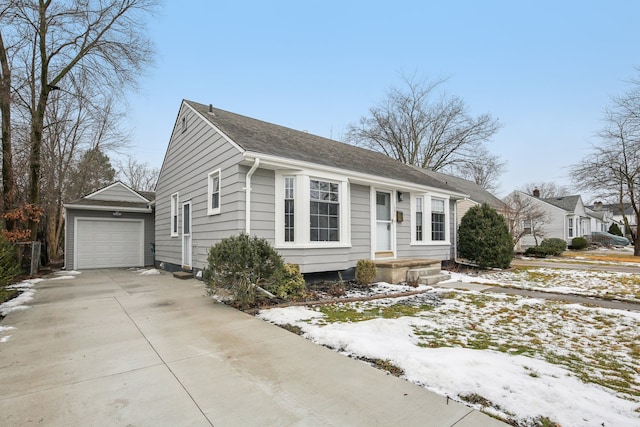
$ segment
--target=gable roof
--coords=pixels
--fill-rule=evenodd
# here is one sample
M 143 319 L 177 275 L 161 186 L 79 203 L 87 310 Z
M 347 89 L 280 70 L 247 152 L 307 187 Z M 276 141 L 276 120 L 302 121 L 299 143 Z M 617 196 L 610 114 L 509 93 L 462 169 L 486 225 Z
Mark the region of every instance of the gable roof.
M 496 209 L 505 209 L 505 203 L 501 200 L 473 181 L 468 180 L 458 177 L 438 172 L 428 169 L 419 169 L 424 173 L 468 195 L 470 199 L 477 203 L 481 204 L 485 203 Z
M 582 196 L 576 195 L 570 196 L 564 196 L 539 199 L 568 212 L 574 212 L 578 203 Z
M 381 153 L 277 125 L 208 106 L 191 101 L 182 101 L 190 107 L 244 151 L 311 163 L 334 168 L 358 172 L 430 187 L 453 193 L 459 193 L 456 189 L 432 177 Z
M 119 210 L 131 212 L 151 212 L 151 206 L 155 200 L 155 192 L 139 192 L 119 181 L 117 181 L 111 184 L 64 205 L 65 208 L 70 209 L 105 210 Z M 108 193 L 116 188 L 120 188 L 126 191 L 127 197 L 121 199 L 113 196 L 103 197 Z

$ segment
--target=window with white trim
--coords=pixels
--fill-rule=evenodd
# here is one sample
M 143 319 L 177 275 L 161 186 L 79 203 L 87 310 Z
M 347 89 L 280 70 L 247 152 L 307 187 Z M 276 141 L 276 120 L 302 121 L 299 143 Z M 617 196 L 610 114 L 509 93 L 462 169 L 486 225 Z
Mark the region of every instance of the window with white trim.
M 208 174 L 208 215 L 214 215 L 220 213 L 220 169 L 219 169 Z
M 171 195 L 171 204 L 170 208 L 171 214 L 171 236 L 174 237 L 178 236 L 178 202 L 179 202 L 178 198 L 179 194 L 175 193 Z
M 573 218 L 569 218 L 568 221 L 568 237 L 573 237 L 574 229 L 574 222 Z
M 350 223 L 349 186 L 347 179 L 341 175 L 329 173 L 316 174 L 316 171 L 296 171 L 294 176 L 291 171 L 275 171 L 275 244 L 277 248 L 306 248 L 349 247 L 351 243 Z
M 445 205 L 445 201 L 441 199 L 431 199 L 431 235 L 432 241 L 444 241 L 446 238 L 446 224 Z
M 311 179 L 310 182 L 310 191 L 309 195 L 310 205 L 310 241 L 317 242 L 331 241 L 336 242 L 340 240 L 340 230 L 339 213 L 340 209 L 339 184 L 332 182 Z
M 286 176 L 284 179 L 284 242 L 295 242 L 295 214 L 294 216 L 295 208 L 295 177 L 291 176 Z
M 415 240 L 419 242 L 424 241 L 423 226 L 423 197 L 416 197 L 415 200 Z

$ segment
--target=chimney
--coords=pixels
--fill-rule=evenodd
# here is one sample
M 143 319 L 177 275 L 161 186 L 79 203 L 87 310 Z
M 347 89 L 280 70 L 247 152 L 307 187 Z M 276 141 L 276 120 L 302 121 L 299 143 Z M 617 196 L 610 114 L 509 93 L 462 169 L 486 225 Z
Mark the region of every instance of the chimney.
M 603 204 L 601 201 L 598 201 L 594 202 L 594 210 L 602 210 Z
M 537 188 L 536 187 L 533 191 L 533 196 L 537 198 L 541 197 L 540 196 L 540 190 Z

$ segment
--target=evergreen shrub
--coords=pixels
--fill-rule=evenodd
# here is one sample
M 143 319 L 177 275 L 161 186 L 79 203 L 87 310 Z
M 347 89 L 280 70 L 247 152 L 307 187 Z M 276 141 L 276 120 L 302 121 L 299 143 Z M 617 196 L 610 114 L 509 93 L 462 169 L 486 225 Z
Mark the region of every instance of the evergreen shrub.
M 374 281 L 377 274 L 377 268 L 375 264 L 372 260 L 361 259 L 357 261 L 356 270 L 356 280 L 358 284 L 365 285 L 369 285 Z
M 21 273 L 20 265 L 18 261 L 14 245 L 7 240 L 0 231 L 0 289 L 12 283 L 15 278 Z
M 542 240 L 540 246 L 546 253 L 548 255 L 558 256 L 567 249 L 567 244 L 565 240 L 557 238 L 550 238 Z
M 305 294 L 305 281 L 297 264 L 290 264 L 286 263 L 275 275 L 275 280 L 265 288 L 270 292 L 280 298 L 287 299 L 297 299 L 303 297 Z
M 460 256 L 477 264 L 481 268 L 495 267 L 500 268 L 508 268 L 513 257 L 513 240 L 508 228 L 506 221 L 497 211 L 486 204 L 472 207 L 462 218 L 458 233 L 459 239 L 458 247 Z
M 612 223 L 608 230 L 609 233 L 612 234 L 623 237 L 623 234 L 620 228 L 617 223 Z
M 587 247 L 588 246 L 588 242 L 586 238 L 582 237 L 576 237 L 572 239 L 572 243 L 571 245 L 573 250 L 581 250 Z
M 208 265 L 202 277 L 212 294 L 219 287 L 230 291 L 237 306 L 244 309 L 254 304 L 256 297 L 256 285 L 266 288 L 272 287 L 278 279 L 284 267 L 283 259 L 264 238 L 252 237 L 245 233 L 223 239 L 210 248 L 208 256 Z

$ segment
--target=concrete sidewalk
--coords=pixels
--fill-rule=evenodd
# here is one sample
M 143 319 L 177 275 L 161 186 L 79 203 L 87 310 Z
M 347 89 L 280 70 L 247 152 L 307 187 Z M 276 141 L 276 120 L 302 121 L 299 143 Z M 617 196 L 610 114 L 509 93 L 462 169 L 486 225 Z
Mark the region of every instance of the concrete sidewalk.
M 206 298 L 202 283 L 195 280 L 180 281 L 167 274 L 146 276 L 123 270 L 86 271 L 74 279 L 48 280 L 37 285 L 37 293 L 29 309 L 10 313 L 0 324 L 15 327 L 10 340 L 0 344 L 0 426 L 42 425 L 55 426 L 84 425 L 187 426 L 332 426 L 500 426 L 504 424 L 474 410 L 366 365 L 314 344 L 296 335 Z

